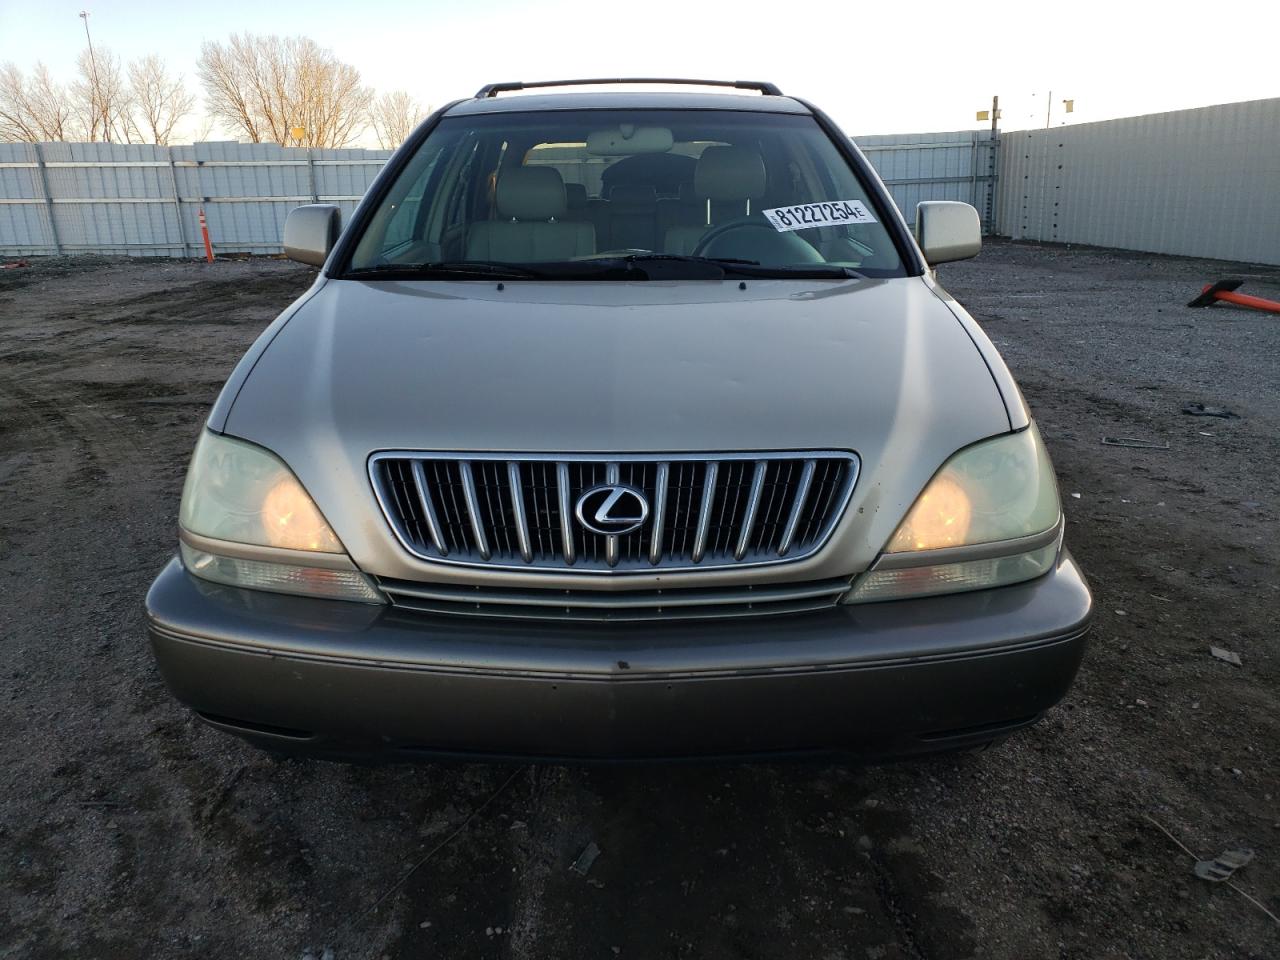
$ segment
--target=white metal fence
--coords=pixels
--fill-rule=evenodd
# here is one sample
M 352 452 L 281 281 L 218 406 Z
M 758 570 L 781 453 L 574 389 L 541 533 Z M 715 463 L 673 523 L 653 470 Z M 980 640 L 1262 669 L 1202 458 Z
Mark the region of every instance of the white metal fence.
M 908 223 L 914 224 L 916 204 L 928 200 L 956 200 L 972 204 L 980 212 L 985 233 L 994 232 L 997 167 L 1001 142 L 988 131 L 958 131 L 956 132 L 895 135 L 861 136 L 853 138 L 882 178 Z
M 317 201 L 334 202 L 349 214 L 387 158 L 388 151 L 293 149 L 264 144 L 212 143 L 170 147 L 107 144 L 51 143 L 43 144 L 0 144 L 0 253 L 13 255 L 91 252 L 189 257 L 203 250 L 197 210 L 204 209 L 215 251 L 265 253 L 280 252 L 284 218 L 295 205 Z
M 1062 127 L 1004 133 L 999 186 L 998 233 L 1018 239 L 1084 244 L 1161 253 L 1280 265 L 1280 98 L 1276 98 Z

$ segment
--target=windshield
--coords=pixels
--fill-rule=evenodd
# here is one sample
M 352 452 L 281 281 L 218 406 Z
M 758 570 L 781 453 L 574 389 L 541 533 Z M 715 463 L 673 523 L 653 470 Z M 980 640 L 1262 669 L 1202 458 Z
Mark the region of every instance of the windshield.
M 565 110 L 443 118 L 384 195 L 357 240 L 346 276 L 548 279 L 671 279 L 734 276 L 905 276 L 897 250 L 859 178 L 812 116 L 719 110 Z

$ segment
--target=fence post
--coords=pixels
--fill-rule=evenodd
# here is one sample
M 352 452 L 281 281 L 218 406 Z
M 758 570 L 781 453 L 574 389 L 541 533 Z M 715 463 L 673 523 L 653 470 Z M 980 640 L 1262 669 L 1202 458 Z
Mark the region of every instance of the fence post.
M 313 203 L 318 203 L 319 198 L 317 186 L 316 173 L 314 162 L 313 149 L 308 147 L 307 154 L 308 173 L 309 183 L 309 189 Z
M 987 193 L 986 202 L 986 234 L 995 235 L 997 231 L 996 216 L 997 212 L 998 166 L 1001 141 L 997 130 L 993 129 L 991 137 L 988 141 L 990 153 L 988 164 Z
M 54 215 L 54 210 L 41 143 L 32 143 L 36 159 L 38 174 L 49 225 L 50 234 L 56 254 L 60 256 L 63 252 Z
M 181 200 L 176 173 L 176 165 L 172 153 L 172 148 L 165 146 L 166 154 L 167 154 L 178 233 L 182 248 L 182 254 L 184 258 L 189 257 L 189 247 L 182 212 Z
M 970 174 L 970 204 L 978 209 L 979 200 L 978 193 L 980 179 L 978 173 L 979 156 L 977 136 L 975 132 L 971 136 L 969 168 Z

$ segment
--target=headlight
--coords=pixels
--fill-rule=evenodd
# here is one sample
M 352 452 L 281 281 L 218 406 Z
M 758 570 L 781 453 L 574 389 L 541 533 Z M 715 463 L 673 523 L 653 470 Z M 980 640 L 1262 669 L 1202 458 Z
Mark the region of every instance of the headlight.
M 969 446 L 948 460 L 919 496 L 871 570 L 859 577 L 844 602 L 853 603 L 989 588 L 1028 580 L 1047 572 L 1055 561 L 1060 543 L 1061 508 L 1053 469 L 1034 423 L 1028 429 Z
M 192 574 L 214 582 L 260 590 L 371 602 L 385 602 L 371 580 L 353 567 L 336 535 L 299 481 L 278 457 L 258 446 L 205 431 L 197 443 L 184 486 L 180 514 L 183 565 Z
M 281 460 L 261 447 L 205 431 L 198 442 L 185 482 L 179 518 L 183 528 L 198 535 L 245 544 L 329 553 L 343 553 L 342 546 L 306 491 Z

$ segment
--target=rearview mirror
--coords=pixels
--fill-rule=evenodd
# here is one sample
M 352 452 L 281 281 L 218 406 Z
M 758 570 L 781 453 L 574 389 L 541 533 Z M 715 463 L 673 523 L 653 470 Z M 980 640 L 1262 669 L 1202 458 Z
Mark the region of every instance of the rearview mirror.
M 323 266 L 338 237 L 340 230 L 340 211 L 337 206 L 328 204 L 312 204 L 294 208 L 287 216 L 284 228 L 283 240 L 284 252 L 289 259 L 319 267 Z
M 586 140 L 586 152 L 592 156 L 625 156 L 644 153 L 664 153 L 671 150 L 674 142 L 672 131 L 668 128 L 636 126 L 632 124 L 623 124 L 616 128 L 590 132 Z
M 927 262 L 931 265 L 971 258 L 977 255 L 981 248 L 981 225 L 977 210 L 969 204 L 955 201 L 926 201 L 918 204 L 916 214 L 916 239 Z

